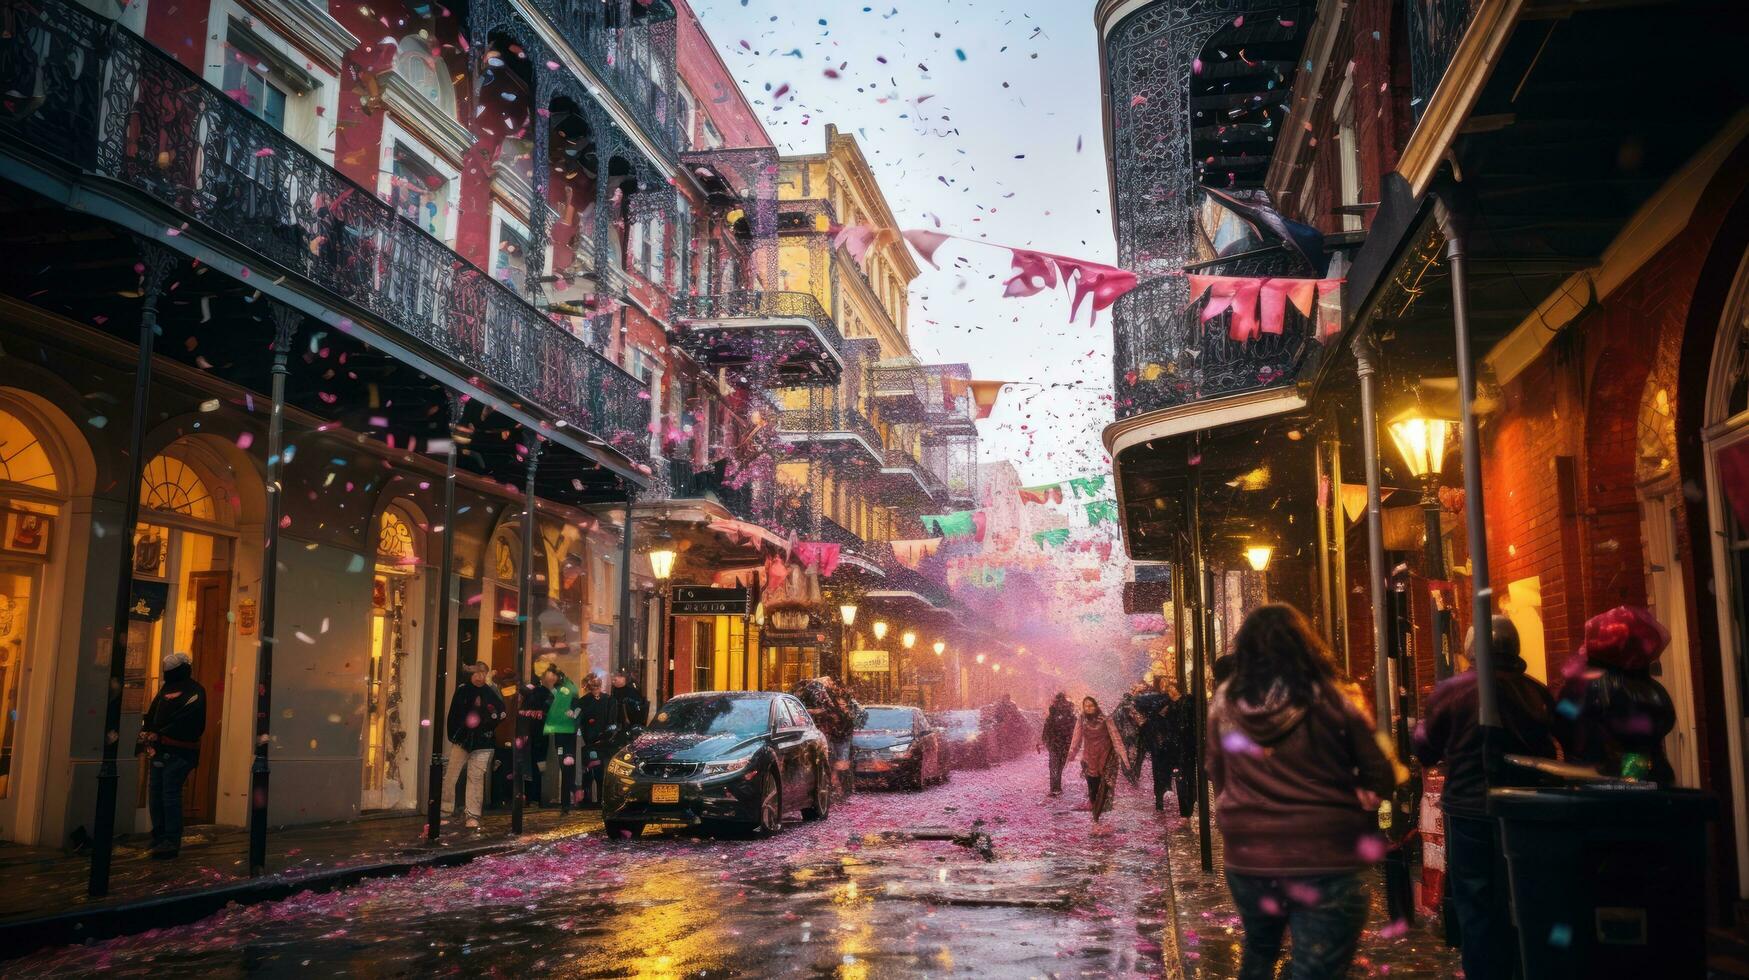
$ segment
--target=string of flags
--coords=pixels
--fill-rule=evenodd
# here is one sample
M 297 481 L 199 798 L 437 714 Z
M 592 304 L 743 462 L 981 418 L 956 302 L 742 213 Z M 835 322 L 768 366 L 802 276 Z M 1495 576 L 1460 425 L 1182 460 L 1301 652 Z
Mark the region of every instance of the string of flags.
M 981 511 L 958 511 L 947 514 L 937 515 L 922 515 L 920 519 L 924 527 L 926 533 L 950 540 L 970 537 L 982 542 L 986 526 L 985 514 Z
M 1189 274 L 1190 302 L 1195 303 L 1207 295 L 1199 320 L 1204 324 L 1224 312 L 1231 311 L 1228 332 L 1229 339 L 1247 342 L 1264 334 L 1279 335 L 1283 332 L 1286 308 L 1291 304 L 1303 316 L 1315 322 L 1315 338 L 1323 343 L 1341 331 L 1340 289 L 1345 280 L 1340 278 L 1324 279 L 1225 276 Z

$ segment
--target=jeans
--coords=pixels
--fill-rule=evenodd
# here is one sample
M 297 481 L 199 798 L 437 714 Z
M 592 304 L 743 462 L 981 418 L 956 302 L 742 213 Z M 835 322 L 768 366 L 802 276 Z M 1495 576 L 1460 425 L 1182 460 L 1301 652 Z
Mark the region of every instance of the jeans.
M 471 751 L 451 742 L 448 749 L 447 764 L 442 796 L 442 813 L 448 814 L 453 812 L 455 805 L 455 789 L 457 778 L 465 767 L 466 777 L 465 816 L 470 821 L 479 821 L 482 810 L 482 800 L 487 773 L 494 756 L 494 749 L 489 747 Z
M 1447 869 L 1452 904 L 1459 926 L 1464 974 L 1471 980 L 1509 980 L 1516 975 L 1518 938 L 1512 922 L 1509 890 L 1504 858 L 1499 841 L 1498 822 L 1484 817 L 1461 816 L 1445 814 Z
M 616 751 L 612 744 L 604 742 L 593 746 L 585 746 L 578 761 L 582 774 L 583 797 L 597 807 L 603 802 L 603 784 L 606 764 Z
M 1228 872 L 1226 877 L 1244 928 L 1243 952 L 1239 980 L 1268 980 L 1274 976 L 1283 941 L 1284 933 L 1291 929 L 1294 941 L 1288 976 L 1292 980 L 1323 980 L 1347 976 L 1368 911 L 1367 870 L 1328 875 L 1297 877 L 1261 877 Z
M 148 808 L 152 827 L 152 844 L 154 849 L 165 848 L 173 851 L 179 850 L 183 831 L 183 787 L 186 780 L 198 763 L 199 751 L 159 745 L 150 757 Z
M 561 767 L 559 805 L 563 811 L 578 803 L 576 794 L 577 782 L 576 776 L 579 763 L 577 747 L 577 737 L 575 733 L 558 732 L 552 735 L 554 750 Z
M 1066 765 L 1067 755 L 1067 746 L 1057 747 L 1053 746 L 1047 749 L 1049 756 L 1050 778 L 1050 792 L 1061 794 L 1063 788 L 1062 777 Z

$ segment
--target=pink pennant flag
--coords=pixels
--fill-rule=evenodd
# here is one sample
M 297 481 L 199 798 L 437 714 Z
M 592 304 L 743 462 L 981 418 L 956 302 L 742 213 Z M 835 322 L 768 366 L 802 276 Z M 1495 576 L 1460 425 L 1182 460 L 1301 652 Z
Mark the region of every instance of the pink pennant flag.
M 1235 282 L 1232 300 L 1232 315 L 1229 327 L 1229 337 L 1234 340 L 1247 341 L 1259 336 L 1259 325 L 1257 319 L 1258 300 L 1261 289 L 1262 281 L 1257 279 L 1240 279 Z
M 1317 339 L 1321 342 L 1325 342 L 1341 333 L 1342 325 L 1341 294 L 1340 290 L 1344 280 L 1338 279 L 1329 279 L 1317 281 L 1317 300 L 1318 314 Z
M 1011 250 L 1015 275 L 1006 282 L 1005 298 L 1033 296 L 1047 288 L 1056 288 L 1058 281 L 1057 268 L 1048 254 L 1015 248 Z
M 1090 322 L 1096 322 L 1098 312 L 1108 308 L 1119 298 L 1136 287 L 1139 281 L 1133 272 L 1118 267 L 1059 256 L 1054 256 L 1056 263 L 1062 273 L 1066 286 L 1072 276 L 1074 280 L 1071 314 L 1071 323 L 1076 319 L 1082 300 L 1090 295 L 1092 299 Z
M 933 267 L 939 269 L 934 257 L 935 253 L 943 243 L 951 237 L 945 234 L 921 229 L 912 229 L 901 232 L 904 238 L 917 252 L 921 257 Z
M 1283 330 L 1288 287 L 1292 280 L 1278 279 L 1266 279 L 1261 282 L 1260 299 L 1261 333 L 1279 335 Z

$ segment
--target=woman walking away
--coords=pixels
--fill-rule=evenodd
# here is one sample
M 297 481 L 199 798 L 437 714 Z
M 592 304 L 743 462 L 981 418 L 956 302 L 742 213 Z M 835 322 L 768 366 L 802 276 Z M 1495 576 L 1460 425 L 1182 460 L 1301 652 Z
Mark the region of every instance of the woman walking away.
M 1224 841 L 1226 875 L 1245 931 L 1240 977 L 1249 980 L 1273 978 L 1285 931 L 1294 934 L 1290 977 L 1300 980 L 1346 977 L 1368 909 L 1366 869 L 1384 852 L 1374 811 L 1397 782 L 1397 768 L 1364 712 L 1340 692 L 1328 654 L 1301 612 L 1287 605 L 1266 605 L 1250 613 L 1234 638 L 1234 675 L 1216 691 L 1210 707 L 1206 764 L 1215 793 L 1215 816 Z
M 1074 708 L 1065 693 L 1059 692 L 1050 704 L 1040 737 L 1040 746 L 1049 752 L 1050 796 L 1054 797 L 1062 795 L 1062 774 L 1065 767 L 1076 724 Z
M 1113 782 L 1118 773 L 1129 766 L 1129 759 L 1122 740 L 1111 718 L 1105 715 L 1095 699 L 1090 696 L 1083 699 L 1081 716 L 1078 720 L 1068 755 L 1069 762 L 1081 755 L 1083 775 L 1087 782 L 1089 802 L 1094 824 L 1099 823 L 1101 815 L 1109 808 L 1115 788 Z

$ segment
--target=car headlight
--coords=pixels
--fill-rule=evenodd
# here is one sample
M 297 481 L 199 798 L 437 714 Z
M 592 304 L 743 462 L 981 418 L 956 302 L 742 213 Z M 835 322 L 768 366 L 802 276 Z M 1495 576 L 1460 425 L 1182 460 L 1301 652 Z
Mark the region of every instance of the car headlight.
M 738 773 L 746 769 L 751 760 L 751 756 L 736 759 L 708 762 L 703 765 L 701 776 L 705 778 L 709 778 Z
M 635 771 L 635 766 L 630 759 L 623 755 L 619 755 L 612 758 L 608 764 L 607 769 L 610 774 L 620 777 L 631 777 Z

